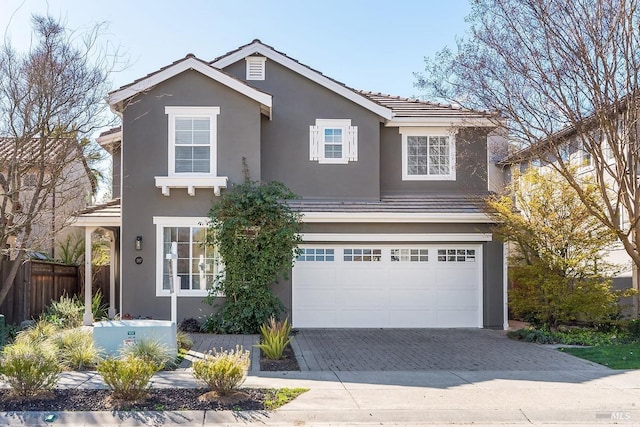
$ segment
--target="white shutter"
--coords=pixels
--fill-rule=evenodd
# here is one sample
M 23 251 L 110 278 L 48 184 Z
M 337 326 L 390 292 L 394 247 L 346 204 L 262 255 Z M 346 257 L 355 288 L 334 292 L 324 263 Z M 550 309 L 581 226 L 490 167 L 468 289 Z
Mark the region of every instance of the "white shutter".
M 310 128 L 310 160 L 315 161 L 319 160 L 320 156 L 320 130 L 318 126 L 313 126 L 313 124 Z
M 357 126 L 349 126 L 347 129 L 347 159 L 350 161 L 358 161 L 358 137 Z

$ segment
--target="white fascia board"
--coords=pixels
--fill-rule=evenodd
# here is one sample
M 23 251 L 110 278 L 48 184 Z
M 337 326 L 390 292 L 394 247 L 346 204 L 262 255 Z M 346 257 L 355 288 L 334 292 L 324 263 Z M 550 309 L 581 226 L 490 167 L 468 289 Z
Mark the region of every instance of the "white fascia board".
M 494 223 L 495 221 L 489 216 L 483 213 L 377 213 L 359 212 L 355 213 L 347 212 L 303 212 L 302 221 L 305 223 Z
M 211 66 L 205 64 L 194 58 L 188 58 L 128 87 L 114 92 L 109 95 L 108 100 L 109 105 L 112 106 L 127 99 L 160 83 L 185 71 L 192 69 L 199 72 L 216 81 L 254 100 L 265 106 L 270 111 L 272 107 L 272 96 L 253 88 L 240 81 L 235 79 L 216 69 Z
M 401 117 L 399 118 L 394 118 L 386 122 L 384 127 L 417 126 L 462 127 L 496 127 L 497 125 L 496 121 L 488 118 L 443 117 Z
M 301 233 L 302 242 L 479 242 L 492 241 L 492 233 L 431 233 L 401 234 L 367 234 L 359 233 L 355 234 L 337 233 Z
M 121 216 L 104 216 L 102 217 L 97 215 L 95 216 L 81 216 L 76 218 L 70 225 L 76 227 L 121 227 Z
M 392 119 L 393 115 L 391 109 L 380 105 L 363 96 L 358 94 L 315 71 L 277 52 L 260 44 L 252 44 L 240 50 L 224 57 L 212 63 L 213 66 L 221 69 L 243 59 L 248 56 L 257 53 L 270 59 L 327 88 L 382 117 L 387 120 Z
M 101 136 L 96 139 L 96 142 L 103 148 L 108 149 L 107 147 L 117 141 L 121 141 L 122 139 L 122 130 L 107 135 Z
M 200 226 L 208 226 L 210 218 L 206 217 L 182 217 L 160 216 L 153 216 L 152 221 L 153 225 L 168 226 L 191 226 L 195 227 Z

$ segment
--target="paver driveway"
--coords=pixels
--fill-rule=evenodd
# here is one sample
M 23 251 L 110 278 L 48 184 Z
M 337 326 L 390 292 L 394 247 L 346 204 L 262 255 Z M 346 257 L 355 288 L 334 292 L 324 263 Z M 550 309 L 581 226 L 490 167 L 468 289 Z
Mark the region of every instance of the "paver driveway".
M 297 352 L 297 358 L 312 371 L 419 371 L 438 370 L 481 371 L 528 371 L 609 370 L 604 367 L 563 353 L 550 347 L 511 340 L 501 331 L 478 329 L 302 329 L 294 336 L 294 348 Z

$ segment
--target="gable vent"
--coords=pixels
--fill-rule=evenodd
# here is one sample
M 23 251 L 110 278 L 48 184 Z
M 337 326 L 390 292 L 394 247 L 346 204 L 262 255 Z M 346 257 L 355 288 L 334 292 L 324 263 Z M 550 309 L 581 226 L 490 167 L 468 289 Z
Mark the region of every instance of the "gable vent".
M 265 80 L 265 67 L 266 57 L 258 56 L 251 56 L 246 58 L 246 80 Z

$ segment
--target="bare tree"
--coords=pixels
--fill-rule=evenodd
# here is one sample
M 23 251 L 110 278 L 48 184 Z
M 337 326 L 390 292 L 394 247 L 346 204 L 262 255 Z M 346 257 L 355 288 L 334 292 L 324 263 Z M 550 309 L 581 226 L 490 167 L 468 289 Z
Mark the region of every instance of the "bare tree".
M 537 157 L 559 172 L 573 187 L 590 214 L 615 233 L 634 264 L 634 288 L 638 288 L 637 273 L 640 262 L 640 214 L 638 108 L 640 61 L 640 18 L 637 0 L 474 0 L 469 20 L 471 28 L 467 38 L 459 41 L 456 53 L 445 48 L 432 59 L 426 59 L 426 72 L 418 75 L 417 86 L 427 90 L 430 96 L 454 101 L 468 107 L 496 109 L 502 112 L 509 135 L 523 157 Z M 590 197 L 575 174 L 575 162 L 570 153 L 582 153 L 587 158 L 602 196 L 597 198 Z
M 109 88 L 108 75 L 116 56 L 111 56 L 100 50 L 98 42 L 103 26 L 97 25 L 92 30 L 79 34 L 68 30 L 58 21 L 50 17 L 33 16 L 32 20 L 35 42 L 26 53 L 18 53 L 7 40 L 0 49 L 0 203 L 0 252 L 7 265 L 0 293 L 0 304 L 4 301 L 12 285 L 19 267 L 29 252 L 38 248 L 66 223 L 73 210 L 88 201 L 87 186 L 95 191 L 95 156 L 89 155 L 90 149 L 87 136 L 107 124 L 105 96 Z

